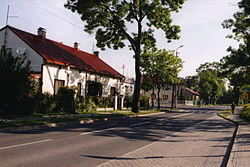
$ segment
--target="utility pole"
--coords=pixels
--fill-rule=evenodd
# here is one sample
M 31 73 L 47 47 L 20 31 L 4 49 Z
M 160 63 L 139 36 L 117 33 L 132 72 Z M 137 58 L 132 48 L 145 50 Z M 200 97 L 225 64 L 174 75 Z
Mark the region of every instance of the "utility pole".
M 19 16 L 9 16 L 9 11 L 10 7 L 8 4 L 7 12 L 6 21 L 6 25 L 7 27 L 9 18 L 16 18 Z M 7 29 L 5 29 L 4 40 L 4 45 L 6 46 L 7 41 L 6 37 L 7 39 Z
M 125 65 L 122 65 L 123 73 L 123 77 L 124 75 Z

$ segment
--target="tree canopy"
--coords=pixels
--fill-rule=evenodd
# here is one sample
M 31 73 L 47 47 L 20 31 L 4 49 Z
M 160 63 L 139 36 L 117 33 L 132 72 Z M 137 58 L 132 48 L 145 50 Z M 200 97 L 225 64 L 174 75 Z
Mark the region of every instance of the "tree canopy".
M 178 83 L 179 80 L 178 80 L 177 76 L 181 69 L 183 64 L 182 60 L 177 56 L 175 55 L 173 51 L 166 51 L 164 48 L 163 50 L 151 49 L 152 50 L 147 50 L 143 52 L 141 59 L 141 67 L 143 75 L 143 82 L 146 88 L 146 89 L 151 88 L 151 90 L 155 86 L 157 86 L 158 90 L 158 109 L 160 109 L 160 99 L 159 95 L 162 83 L 163 84 L 169 83 L 168 84 Z M 150 84 L 145 84 L 145 83 L 149 83 Z
M 249 85 L 250 81 L 250 1 L 248 0 L 241 0 L 238 4 L 239 10 L 234 14 L 232 19 L 228 19 L 223 22 L 222 24 L 223 28 L 230 29 L 233 33 L 229 35 L 226 37 L 231 38 L 236 40 L 240 43 L 238 48 L 229 47 L 227 50 L 230 54 L 221 59 L 222 69 L 222 74 L 223 76 L 228 78 L 230 82 L 230 85 L 233 86 L 234 92 L 235 102 L 237 103 L 239 102 L 240 90 L 244 87 L 248 85 Z
M 225 88 L 225 83 L 223 79 L 219 76 L 219 67 L 220 67 L 219 63 L 215 62 L 213 63 L 207 63 L 201 64 L 199 68 L 196 70 L 198 75 L 198 87 L 201 99 L 202 99 L 208 104 L 212 104 L 219 99 L 220 96 L 222 96 L 226 89 Z
M 154 30 L 159 29 L 165 32 L 165 36 L 168 41 L 179 39 L 178 33 L 180 32 L 180 27 L 176 25 L 172 25 L 171 12 L 178 12 L 185 0 L 156 0 L 152 1 L 144 0 L 73 0 L 67 0 L 65 7 L 81 15 L 82 21 L 86 23 L 85 27 L 85 31 L 89 33 L 94 33 L 97 41 L 97 46 L 104 50 L 107 47 L 117 49 L 125 47 L 125 40 L 129 40 L 129 47 L 134 51 L 136 79 L 135 82 L 135 88 L 132 111 L 134 112 L 138 112 L 138 108 L 141 83 L 140 60 L 142 49 L 148 46 L 155 46 L 156 40 L 154 36 Z M 129 27 L 134 27 L 131 29 L 127 28 Z

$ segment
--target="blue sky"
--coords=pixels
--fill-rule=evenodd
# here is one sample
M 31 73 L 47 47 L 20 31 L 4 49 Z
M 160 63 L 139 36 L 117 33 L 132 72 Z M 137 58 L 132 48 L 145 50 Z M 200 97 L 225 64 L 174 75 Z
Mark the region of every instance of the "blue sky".
M 164 37 L 164 33 L 160 31 L 155 32 L 155 36 L 157 40 L 157 47 L 161 49 L 164 48 L 174 50 L 179 46 L 184 45 L 184 47 L 178 50 L 180 58 L 184 61 L 184 65 L 180 75 L 182 77 L 195 74 L 195 70 L 203 63 L 208 62 L 218 61 L 227 54 L 226 50 L 228 46 L 238 47 L 236 41 L 224 38 L 231 32 L 222 28 L 221 23 L 226 19 L 232 18 L 232 15 L 238 10 L 237 5 L 238 0 L 187 0 L 178 14 L 173 14 L 173 23 L 181 26 L 180 40 L 167 43 L 167 41 Z M 123 75 L 122 65 L 125 65 L 124 75 L 134 76 L 134 67 L 133 52 L 126 48 L 115 51 L 111 49 L 107 49 L 103 51 L 95 47 L 96 42 L 94 34 L 90 35 L 83 31 L 84 24 L 80 19 L 79 15 L 64 8 L 64 4 L 67 0 L 1 0 L 0 13 L 0 27 L 4 27 L 6 22 L 7 6 L 10 5 L 10 16 L 18 16 L 18 18 L 9 18 L 9 25 L 36 34 L 38 27 L 44 27 L 47 31 L 47 38 L 61 42 L 72 47 L 74 42 L 79 42 L 81 50 L 92 53 L 93 49 L 100 51 L 100 57 Z

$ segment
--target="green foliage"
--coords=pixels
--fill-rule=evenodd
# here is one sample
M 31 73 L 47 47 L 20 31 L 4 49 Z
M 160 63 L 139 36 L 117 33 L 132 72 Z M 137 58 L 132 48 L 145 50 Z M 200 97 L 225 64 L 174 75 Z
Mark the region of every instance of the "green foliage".
M 249 121 L 250 121 L 250 104 L 246 105 L 245 105 L 242 110 L 240 116 L 245 119 Z
M 145 95 L 143 95 L 140 99 L 140 107 L 142 107 L 144 109 L 148 109 L 149 107 L 149 97 Z
M 207 103 L 205 104 L 212 104 L 213 102 L 218 100 L 223 94 L 224 91 L 225 93 L 225 83 L 222 78 L 220 78 L 218 73 L 219 69 L 219 64 L 217 63 L 204 63 L 206 64 L 201 64 L 200 67 L 196 70 L 198 74 L 198 81 L 200 97 Z
M 150 79 L 153 84 L 163 83 L 164 85 L 166 82 L 171 83 L 175 83 L 179 82 L 177 76 L 180 71 L 182 67 L 183 62 L 182 61 L 179 57 L 175 55 L 173 51 L 159 50 L 154 48 L 154 49 L 144 51 L 141 58 L 141 66 L 143 74 L 145 77 L 145 79 Z
M 33 100 L 34 104 L 33 111 L 34 109 L 34 113 L 38 113 L 47 114 L 53 111 L 52 107 L 55 106 L 54 102 L 54 98 L 51 94 L 47 93 L 43 93 L 39 92 L 34 96 Z
M 77 95 L 77 97 L 75 99 L 75 112 L 77 113 L 81 113 L 86 112 L 86 100 L 83 96 Z
M 198 91 L 199 87 L 198 89 L 198 81 L 199 83 L 198 79 L 198 75 L 193 75 L 195 76 L 186 76 L 184 79 L 185 84 L 186 82 L 186 87 L 187 87 L 195 91 Z
M 31 104 L 31 100 L 29 96 L 31 93 L 33 88 L 32 87 L 32 82 L 29 78 L 30 74 L 31 74 L 30 61 L 28 61 L 26 57 L 22 56 L 14 57 L 10 54 L 12 53 L 7 53 L 7 50 L 5 46 L 2 46 L 0 57 L 0 110 L 0 114 L 9 115 L 15 115 L 28 114 L 33 111 L 30 109 L 32 108 Z
M 177 84 L 179 81 L 177 77 L 177 76 L 179 72 L 182 67 L 183 62 L 182 61 L 179 57 L 175 55 L 173 51 L 166 51 L 165 49 L 161 50 L 157 50 L 156 48 L 152 48 L 154 49 L 144 51 L 141 58 L 141 68 L 143 75 L 143 86 L 146 90 L 151 89 L 154 87 L 152 86 L 157 86 L 158 90 L 158 97 L 160 96 L 159 95 L 162 84 L 167 84 L 165 83 L 172 84 Z M 158 109 L 160 108 L 160 101 L 159 103 L 160 98 L 158 98 Z
M 217 104 L 230 104 L 233 102 L 231 101 L 235 101 L 234 97 L 234 93 L 232 88 L 230 88 L 226 91 L 222 93 L 224 94 L 218 99 Z
M 54 112 L 58 112 L 73 113 L 75 112 L 75 107 L 74 94 L 75 94 L 74 90 L 71 89 L 66 87 L 60 87 L 58 91 L 57 95 L 55 95 L 55 98 L 54 98 L 56 106 L 55 105 Z
M 121 0 L 71 0 L 67 0 L 65 7 L 74 12 L 78 12 L 81 16 L 82 21 L 85 23 L 85 31 L 90 34 L 95 32 L 95 36 L 97 41 L 97 46 L 103 50 L 107 47 L 110 48 L 117 49 L 125 47 L 125 40 L 129 41 L 129 47 L 134 51 L 136 80 L 133 101 L 133 105 L 132 112 L 138 112 L 138 107 L 141 83 L 141 78 L 140 65 L 142 48 L 147 48 L 154 47 L 156 42 L 154 35 L 154 30 L 158 29 L 163 31 L 168 41 L 179 39 L 178 33 L 180 32 L 180 27 L 176 25 L 172 25 L 171 12 L 178 12 L 185 0 L 177 0 L 173 1 L 165 0 L 158 1 L 138 0 L 129 1 Z M 128 30 L 128 27 L 136 27 L 135 31 Z
M 107 96 L 109 97 L 98 97 L 98 101 L 97 106 L 101 108 L 104 108 L 111 107 L 111 100 L 112 96 Z
M 238 41 L 239 42 L 239 46 L 237 49 L 230 47 L 226 50 L 229 52 L 229 55 L 221 59 L 222 69 L 222 74 L 223 76 L 228 78 L 230 82 L 230 85 L 234 87 L 234 92 L 236 100 L 236 103 L 238 103 L 240 96 L 240 89 L 245 85 L 249 84 L 250 82 L 250 35 L 249 31 L 250 23 L 250 1 L 248 0 L 241 0 L 238 4 L 240 10 L 234 14 L 233 19 L 229 19 L 224 21 L 222 25 L 223 25 L 223 28 L 229 29 L 234 33 L 227 36 L 228 38 L 232 38 Z
M 87 112 L 96 111 L 96 107 L 97 108 L 95 103 L 92 98 L 88 98 L 87 103 L 86 110 Z

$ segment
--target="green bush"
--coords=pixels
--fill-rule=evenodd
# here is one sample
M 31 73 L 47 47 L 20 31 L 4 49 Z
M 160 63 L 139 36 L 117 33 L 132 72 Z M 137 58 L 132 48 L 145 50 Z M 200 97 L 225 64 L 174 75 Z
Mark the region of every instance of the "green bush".
M 75 99 L 75 112 L 78 113 L 86 112 L 86 101 L 84 97 L 83 96 L 79 96 L 79 94 Z
M 100 108 L 104 108 L 111 107 L 111 96 L 107 96 L 109 97 L 98 97 L 98 101 L 97 106 Z
M 55 101 L 55 105 L 56 105 L 54 109 L 53 108 L 54 112 L 72 113 L 75 113 L 75 101 L 74 97 L 75 93 L 74 90 L 66 87 L 60 87 L 57 94 L 54 99 Z
M 44 93 L 38 92 L 34 97 L 34 104 L 35 102 L 33 109 L 35 113 L 47 114 L 51 112 L 52 112 L 53 108 L 53 106 L 55 106 L 54 102 L 54 98 L 51 94 L 46 92 L 46 93 L 42 94 Z
M 149 97 L 145 95 L 143 95 L 140 100 L 140 107 L 145 108 L 143 109 L 148 109 L 149 107 Z
M 245 119 L 249 121 L 250 121 L 250 104 L 246 105 L 245 105 L 242 110 L 240 116 Z
M 95 103 L 92 98 L 88 98 L 87 100 L 86 111 L 90 112 L 95 111 L 96 111 L 96 107 L 97 108 Z

